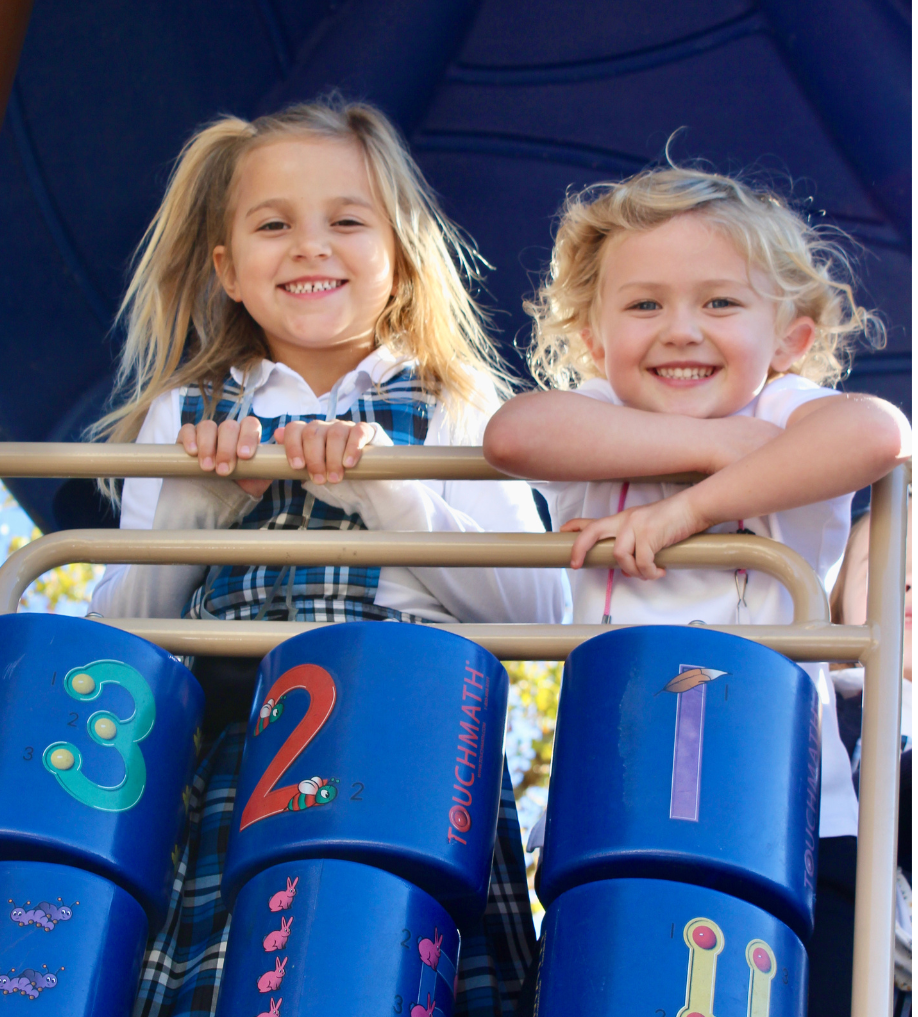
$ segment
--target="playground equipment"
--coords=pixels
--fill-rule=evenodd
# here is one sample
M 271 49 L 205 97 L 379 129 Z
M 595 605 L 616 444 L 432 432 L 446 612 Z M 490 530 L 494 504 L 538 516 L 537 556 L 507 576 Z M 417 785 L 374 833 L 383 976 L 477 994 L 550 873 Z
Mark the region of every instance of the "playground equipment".
M 890 1012 L 892 1000 L 892 911 L 898 771 L 898 740 L 907 476 L 901 467 L 873 486 L 868 623 L 863 626 L 830 626 L 825 595 L 800 558 L 784 547 L 756 537 L 695 537 L 658 555 L 658 562 L 673 567 L 755 568 L 780 578 L 792 593 L 795 608 L 792 626 L 723 626 L 713 630 L 746 637 L 798 660 L 861 660 L 866 672 L 862 749 L 853 1016 L 868 1017 Z M 150 533 L 75 531 L 39 539 L 14 554 L 0 571 L 0 605 L 13 614 L 25 586 L 45 570 L 68 561 L 190 563 L 345 562 L 352 565 L 475 565 L 560 566 L 567 562 L 573 535 L 467 535 L 282 533 Z M 189 461 L 180 450 L 74 446 L 37 453 L 32 445 L 25 458 L 9 445 L 0 447 L 0 476 L 188 475 Z M 322 628 L 320 624 L 231 622 L 131 619 L 108 627 L 129 629 L 176 653 L 260 656 L 293 635 Z M 525 626 L 454 625 L 424 627 L 460 633 L 501 657 L 516 659 L 563 659 L 585 638 L 623 626 Z M 378 476 L 413 478 L 460 476 L 481 479 L 495 475 L 469 450 L 371 450 L 354 473 L 368 479 Z M 703 966 L 716 955 L 726 984 L 734 981 L 726 951 L 741 948 L 731 918 L 711 919 L 708 904 L 688 900 L 682 934 L 680 947 Z M 749 989 L 761 993 L 763 969 L 781 933 L 761 911 L 762 932 L 755 935 L 766 945 L 752 948 Z M 287 476 L 286 468 L 266 449 L 238 475 L 270 477 Z M 683 938 L 695 933 L 694 919 L 707 919 L 701 938 L 723 947 L 715 954 L 697 952 Z M 612 562 L 610 540 L 593 550 L 587 564 L 609 567 Z M 574 888 L 555 902 L 559 916 Z M 709 894 L 717 891 L 685 886 L 686 893 Z M 280 1008 L 272 995 L 271 1012 Z M 609 881 L 620 889 L 625 880 Z
M 0 619 L 4 666 L 0 697 L 7 732 L 0 742 L 0 780 L 7 802 L 0 817 L 0 894 L 7 903 L 9 920 L 0 922 L 0 950 L 6 967 L 0 974 L 0 991 L 37 999 L 53 988 L 54 1012 L 82 1017 L 102 1013 L 128 1012 L 149 928 L 157 929 L 165 920 L 197 755 L 205 696 L 192 674 L 172 656 L 140 638 L 75 618 L 7 614 Z

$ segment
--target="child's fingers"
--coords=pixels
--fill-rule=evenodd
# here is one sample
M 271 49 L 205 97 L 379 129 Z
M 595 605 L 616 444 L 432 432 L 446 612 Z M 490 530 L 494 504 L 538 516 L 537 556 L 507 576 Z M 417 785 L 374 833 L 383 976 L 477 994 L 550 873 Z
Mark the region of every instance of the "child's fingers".
M 350 429 L 344 453 L 343 465 L 346 469 L 357 465 L 362 455 L 362 451 L 365 446 L 373 441 L 376 432 L 374 427 L 370 424 L 362 422 Z
M 176 442 L 182 445 L 187 454 L 197 457 L 197 444 L 194 424 L 186 423 L 181 427 L 177 437 Z
M 199 423 L 195 429 L 195 440 L 199 465 L 203 470 L 210 471 L 214 469 L 218 430 L 216 423 L 212 420 L 207 420 Z
M 643 579 L 652 580 L 661 578 L 665 575 L 665 571 L 657 566 L 654 561 L 655 552 L 653 546 L 645 540 L 637 541 L 633 556 L 637 575 Z
M 611 516 L 597 520 L 578 520 L 570 522 L 587 523 L 582 528 L 572 547 L 571 567 L 576 569 L 582 567 L 586 554 L 599 540 L 616 536 L 616 527 Z
M 222 476 L 227 476 L 234 470 L 236 463 L 236 451 L 240 429 L 239 421 L 227 420 L 220 424 L 217 431 L 216 464 L 216 472 Z
M 343 479 L 345 451 L 351 431 L 355 430 L 354 426 L 344 422 L 336 422 L 327 427 L 324 453 L 327 478 L 330 483 L 336 483 Z
M 593 520 L 585 518 L 576 518 L 568 521 L 560 527 L 560 532 L 579 532 L 586 528 Z
M 295 469 L 304 469 L 306 462 L 303 447 L 303 436 L 307 426 L 302 422 L 296 421 L 288 424 L 283 428 L 279 428 L 275 433 L 275 437 L 278 442 L 282 442 L 289 465 Z
M 249 416 L 244 418 L 240 425 L 236 452 L 240 459 L 249 459 L 254 455 L 261 440 L 262 430 L 261 424 L 257 417 Z
M 617 536 L 613 552 L 617 566 L 625 576 L 635 577 L 639 575 L 634 557 L 635 543 L 635 535 L 632 528 L 625 526 Z
M 325 483 L 327 474 L 326 461 L 326 443 L 329 426 L 323 422 L 314 421 L 307 425 L 303 437 L 302 445 L 306 468 L 312 481 L 317 484 Z

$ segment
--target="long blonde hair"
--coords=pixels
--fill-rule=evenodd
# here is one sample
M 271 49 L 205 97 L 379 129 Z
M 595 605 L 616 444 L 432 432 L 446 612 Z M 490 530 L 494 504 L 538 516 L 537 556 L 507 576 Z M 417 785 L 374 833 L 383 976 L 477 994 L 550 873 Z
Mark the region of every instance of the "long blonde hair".
M 533 341 L 529 357 L 532 374 L 543 387 L 569 388 L 600 374 L 581 335 L 585 327 L 595 328 L 602 254 L 608 239 L 627 231 L 648 231 L 679 215 L 696 214 L 727 235 L 750 264 L 756 265 L 773 281 L 778 291 L 776 325 L 779 331 L 798 316 L 810 316 L 816 324 L 816 338 L 806 355 L 789 369 L 818 383 L 833 385 L 846 375 L 857 336 L 862 334 L 876 348 L 883 344 L 886 329 L 876 316 L 856 304 L 850 283 L 851 271 L 848 256 L 826 231 L 811 227 L 775 194 L 717 174 L 672 166 L 645 170 L 619 183 L 599 183 L 569 197 L 561 211 L 549 273 L 534 298 L 524 306 L 533 319 Z
M 89 430 L 90 437 L 122 442 L 135 438 L 152 400 L 167 390 L 192 383 L 200 386 L 211 414 L 222 393 L 222 384 L 232 366 L 243 369 L 270 355 L 263 332 L 242 304 L 233 302 L 225 293 L 213 268 L 212 253 L 216 245 L 228 245 L 234 187 L 243 157 L 255 147 L 284 137 L 299 136 L 357 142 L 361 147 L 377 197 L 396 235 L 396 289 L 376 325 L 376 342 L 416 361 L 419 378 L 430 395 L 447 394 L 454 408 L 476 399 L 476 373 L 489 375 L 501 395 L 506 393 L 503 369 L 485 330 L 486 316 L 468 290 L 480 282 L 479 265 L 484 264 L 473 245 L 441 211 L 432 192 L 392 125 L 381 112 L 366 104 L 348 104 L 334 96 L 251 121 L 225 115 L 199 131 L 182 147 L 161 205 L 137 249 L 134 271 L 116 320 L 125 322 L 127 335 L 116 377 L 114 399 L 121 403 Z

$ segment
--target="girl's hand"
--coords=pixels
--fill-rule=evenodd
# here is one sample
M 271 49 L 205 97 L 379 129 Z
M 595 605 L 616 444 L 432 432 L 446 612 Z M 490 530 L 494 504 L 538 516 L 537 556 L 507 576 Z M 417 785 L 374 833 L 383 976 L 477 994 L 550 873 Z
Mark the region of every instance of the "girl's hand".
M 296 470 L 306 468 L 314 484 L 337 483 L 343 479 L 345 469 L 354 467 L 360 460 L 363 448 L 376 437 L 376 428 L 370 423 L 335 420 L 331 421 L 292 422 L 276 430 L 274 436 L 277 442 L 284 445 L 289 465 Z
M 257 417 L 249 416 L 242 421 L 226 420 L 218 426 L 213 420 L 206 420 L 196 425 L 188 423 L 181 427 L 177 440 L 189 455 L 196 456 L 203 471 L 215 471 L 220 477 L 228 477 L 235 468 L 237 459 L 249 459 L 253 457 L 261 440 L 261 425 Z M 270 480 L 247 479 L 235 481 L 239 487 L 252 497 L 260 498 L 271 484 Z
M 561 532 L 580 532 L 572 548 L 571 567 L 576 569 L 582 566 L 587 552 L 601 539 L 615 537 L 615 543 L 613 552 L 617 567 L 627 576 L 645 579 L 659 579 L 667 573 L 654 564 L 654 556 L 658 551 L 706 529 L 711 523 L 697 517 L 688 498 L 681 492 L 653 504 L 627 509 L 616 515 L 595 520 L 577 518 L 569 521 L 561 527 Z

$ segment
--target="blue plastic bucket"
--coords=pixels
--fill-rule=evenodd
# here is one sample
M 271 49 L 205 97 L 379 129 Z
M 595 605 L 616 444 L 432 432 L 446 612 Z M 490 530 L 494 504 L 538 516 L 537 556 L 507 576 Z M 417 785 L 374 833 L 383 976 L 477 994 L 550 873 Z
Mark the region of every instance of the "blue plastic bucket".
M 602 878 L 634 876 L 696 883 L 718 889 L 765 908 L 807 937 L 812 930 L 820 782 L 819 700 L 813 682 L 803 670 L 784 657 L 753 642 L 720 633 L 684 627 L 640 627 L 603 634 L 581 645 L 570 655 L 564 671 L 552 765 L 540 895 L 547 904 L 572 886 Z
M 371 864 L 407 879 L 439 900 L 460 921 L 478 916 L 485 908 L 499 803 L 508 684 L 507 674 L 495 657 L 470 641 L 419 625 L 369 622 L 332 626 L 290 639 L 268 654 L 261 665 L 244 754 L 222 889 L 230 907 L 238 888 L 260 870 L 283 861 L 314 857 L 339 858 Z
M 148 928 L 145 912 L 130 895 L 106 879 L 72 867 L 42 862 L 0 862 L 0 898 L 3 904 L 0 925 L 0 1007 L 16 1006 L 5 1000 L 39 1000 L 37 1011 L 70 1017 L 128 1017 L 132 1010 Z
M 450 1017 L 453 1007 L 460 937 L 449 915 L 432 897 L 398 877 L 372 867 L 340 860 L 312 860 L 280 864 L 260 873 L 240 890 L 235 904 L 217 1011 L 218 1017 L 249 1017 L 276 1014 L 280 1017 L 327 1017 L 334 1014 L 400 1014 L 404 1017 Z
M 805 947 L 792 930 L 767 912 L 717 891 L 664 880 L 618 879 L 591 882 L 566 892 L 556 899 L 544 917 L 536 1009 L 537 1017 L 567 1017 L 578 1012 L 604 1017 L 632 1014 L 710 1017 L 806 1017 L 808 968 Z
M 98 872 L 122 886 L 142 904 L 156 926 L 163 920 L 169 899 L 177 844 L 185 819 L 203 709 L 203 692 L 194 677 L 176 658 L 143 640 L 100 623 L 75 618 L 22 614 L 0 616 L 0 706 L 7 732 L 0 742 L 0 783 L 8 803 L 0 812 L 0 858 L 54 861 Z

